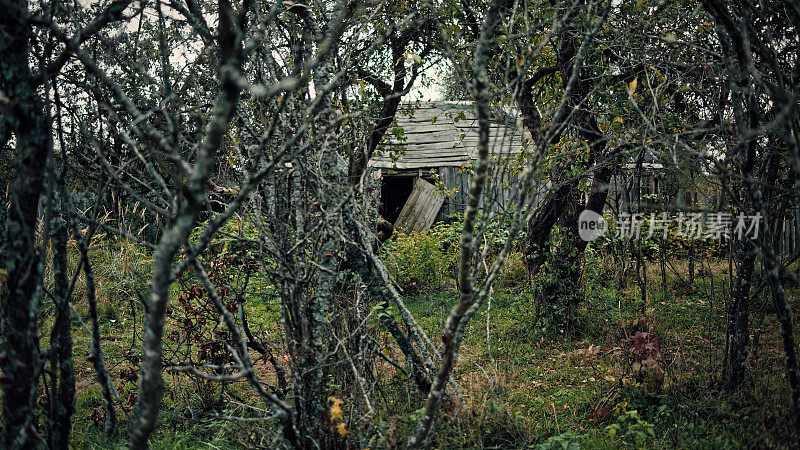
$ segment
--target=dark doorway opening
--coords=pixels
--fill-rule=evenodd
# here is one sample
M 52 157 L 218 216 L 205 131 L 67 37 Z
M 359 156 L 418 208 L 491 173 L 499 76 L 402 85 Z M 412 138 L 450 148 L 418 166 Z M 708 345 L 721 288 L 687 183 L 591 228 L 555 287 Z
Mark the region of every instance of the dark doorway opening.
M 388 221 L 394 224 L 398 218 L 413 189 L 415 176 L 384 176 L 381 180 L 381 207 L 379 210 L 380 214 Z

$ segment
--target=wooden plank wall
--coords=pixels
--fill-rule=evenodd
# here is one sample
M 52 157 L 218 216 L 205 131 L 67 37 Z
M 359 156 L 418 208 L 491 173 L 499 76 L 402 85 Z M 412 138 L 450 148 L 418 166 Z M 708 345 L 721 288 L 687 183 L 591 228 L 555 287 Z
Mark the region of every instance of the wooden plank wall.
M 782 240 L 781 251 L 783 255 L 788 257 L 800 251 L 800 208 L 796 208 L 793 213 L 784 219 L 784 224 L 782 232 Z
M 453 195 L 447 197 L 437 219 L 443 219 L 464 211 L 469 188 L 470 179 L 468 174 L 461 173 L 460 167 L 442 167 L 437 170 L 441 179 L 449 192 L 453 192 Z
M 442 182 L 447 186 L 448 192 L 453 192 L 453 195 L 447 197 L 437 220 L 445 219 L 464 211 L 466 206 L 471 181 L 469 173 L 462 173 L 459 167 L 443 167 L 438 170 Z M 511 202 L 517 194 L 518 186 L 515 180 L 505 181 L 505 186 L 491 183 L 489 187 L 490 191 L 488 194 L 495 200 L 491 211 L 500 213 L 509 211 L 512 206 Z M 547 186 L 542 184 L 529 198 L 537 206 L 546 191 Z M 506 179 L 509 174 L 505 174 Z

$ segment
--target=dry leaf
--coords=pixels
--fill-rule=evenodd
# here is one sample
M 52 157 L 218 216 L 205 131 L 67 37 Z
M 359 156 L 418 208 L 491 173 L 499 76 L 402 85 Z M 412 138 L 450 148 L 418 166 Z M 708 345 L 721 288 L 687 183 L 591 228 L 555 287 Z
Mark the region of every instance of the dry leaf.
M 335 397 L 328 397 L 334 403 L 330 409 L 330 414 L 332 422 L 333 421 L 342 419 L 343 415 L 343 412 L 341 408 L 343 401 Z
M 638 81 L 638 75 L 635 79 L 628 84 L 628 91 L 630 95 L 633 95 L 635 92 L 637 87 Z

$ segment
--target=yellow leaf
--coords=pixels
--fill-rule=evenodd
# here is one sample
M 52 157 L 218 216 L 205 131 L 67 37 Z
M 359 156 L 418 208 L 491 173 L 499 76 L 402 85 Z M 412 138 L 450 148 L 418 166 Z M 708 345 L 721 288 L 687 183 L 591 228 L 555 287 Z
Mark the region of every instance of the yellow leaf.
M 345 436 L 349 433 L 348 432 L 345 428 L 345 424 L 344 423 L 340 423 L 336 425 L 335 428 L 337 432 L 340 436 Z
M 343 412 L 341 408 L 343 401 L 335 397 L 328 397 L 333 403 L 330 409 L 330 415 L 332 421 L 339 420 L 343 417 Z
M 635 79 L 628 84 L 628 91 L 630 95 L 633 95 L 635 92 L 637 87 L 638 81 L 638 75 Z
M 0 269 L 0 283 L 4 283 L 7 282 L 8 274 L 9 273 L 5 270 L 3 269 Z
M 620 117 L 615 117 L 614 122 L 617 122 L 621 124 L 623 123 L 623 119 Z

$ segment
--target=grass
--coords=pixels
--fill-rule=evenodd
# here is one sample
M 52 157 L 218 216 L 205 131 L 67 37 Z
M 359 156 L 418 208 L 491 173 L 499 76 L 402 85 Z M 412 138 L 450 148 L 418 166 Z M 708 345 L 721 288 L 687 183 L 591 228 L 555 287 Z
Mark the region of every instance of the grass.
M 666 286 L 661 286 L 657 264 L 650 264 L 648 275 L 650 281 L 648 305 L 642 305 L 637 286 L 631 282 L 625 290 L 593 283 L 599 280 L 583 280 L 588 286 L 581 314 L 591 318 L 587 331 L 580 340 L 548 339 L 531 329 L 532 308 L 526 295 L 496 293 L 487 327 L 485 307 L 474 317 L 463 346 L 459 365 L 453 376 L 469 396 L 470 412 L 452 414 L 437 432 L 438 444 L 444 447 L 476 446 L 501 448 L 576 441 L 588 448 L 672 448 L 783 447 L 793 445 L 789 412 L 790 398 L 785 380 L 780 337 L 774 314 L 766 317 L 760 357 L 752 362 L 753 381 L 738 392 L 729 392 L 718 387 L 718 376 L 723 356 L 725 311 L 719 287 L 727 276 L 716 263 L 691 290 L 682 288 L 676 276 L 668 276 Z M 663 386 L 648 390 L 627 373 L 624 356 L 629 346 L 624 331 L 645 310 L 651 333 L 661 338 L 665 376 Z M 409 305 L 431 336 L 436 336 L 455 297 L 449 293 L 435 293 L 409 301 Z M 603 403 L 608 413 L 602 419 L 591 415 Z M 796 304 L 796 290 L 789 294 Z
M 589 448 L 675 448 L 791 447 L 789 396 L 785 380 L 779 331 L 773 314 L 765 316 L 759 357 L 751 361 L 752 381 L 737 392 L 722 391 L 717 382 L 723 356 L 725 314 L 722 287 L 728 276 L 724 262 L 707 261 L 691 289 L 681 284 L 686 262 L 673 260 L 663 287 L 658 263 L 648 263 L 648 301 L 644 305 L 634 276 L 625 287 L 619 287 L 613 266 L 601 256 L 591 256 L 584 269 L 581 311 L 584 333 L 578 338 L 548 337 L 535 327 L 533 299 L 526 289 L 521 259 L 513 258 L 491 300 L 490 311 L 484 304 L 469 326 L 454 375 L 467 404 L 446 406 L 433 438 L 435 448 L 565 448 L 571 444 Z M 112 376 L 128 415 L 135 400 L 137 380 L 124 380 L 121 372 L 137 369 L 129 350 L 140 345 L 142 309 L 135 292 L 146 293 L 146 285 L 135 273 L 148 273 L 148 252 L 127 243 L 119 242 L 91 253 L 98 282 L 98 297 L 104 350 Z M 154 448 L 237 448 L 274 445 L 268 440 L 274 425 L 269 422 L 226 422 L 215 420 L 218 414 L 246 416 L 246 411 L 216 403 L 220 390 L 176 374 L 166 373 L 167 388 L 159 423 L 151 441 Z M 75 448 L 123 448 L 131 429 L 124 412 L 114 436 L 102 434 L 103 400 L 89 361 L 89 335 L 76 321 L 73 326 L 78 397 L 73 434 Z M 419 414 L 422 401 L 405 379 L 379 361 L 376 366 L 382 385 L 374 423 L 387 438 L 383 445 L 402 445 Z M 637 382 L 630 369 L 629 350 L 634 321 L 646 315 L 650 332 L 661 339 L 663 383 L 649 387 Z M 409 307 L 435 342 L 446 318 L 457 297 L 453 283 L 439 282 L 420 288 L 417 295 L 406 299 Z M 280 343 L 279 310 L 269 285 L 250 295 L 246 302 L 253 331 Z M 229 383 L 225 388 L 236 396 L 252 395 L 244 383 Z M 271 381 L 275 375 L 265 366 L 257 368 L 261 377 Z M 86 306 L 79 296 L 75 308 L 86 321 Z M 754 321 L 758 318 L 761 299 L 754 300 Z M 797 304 L 798 290 L 789 290 L 789 300 Z M 403 360 L 397 349 L 390 349 L 396 360 Z M 391 342 L 381 331 L 378 341 Z

